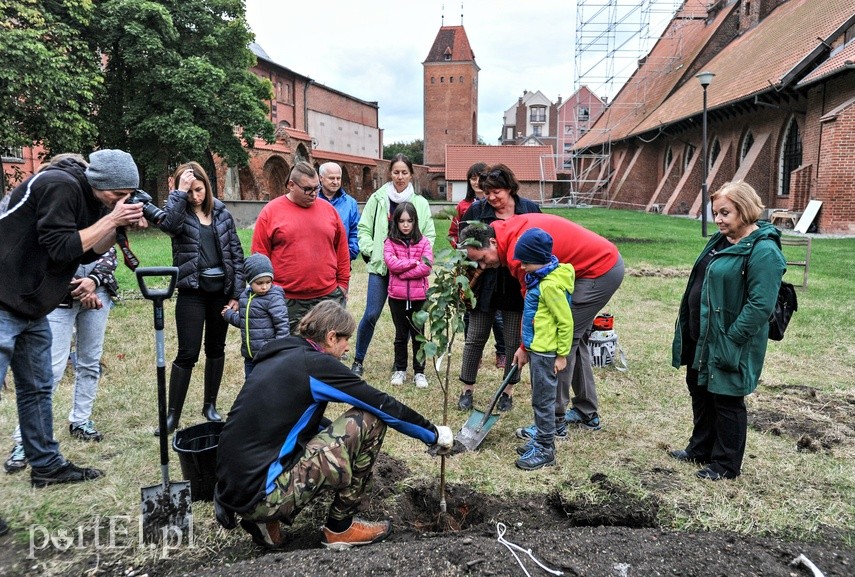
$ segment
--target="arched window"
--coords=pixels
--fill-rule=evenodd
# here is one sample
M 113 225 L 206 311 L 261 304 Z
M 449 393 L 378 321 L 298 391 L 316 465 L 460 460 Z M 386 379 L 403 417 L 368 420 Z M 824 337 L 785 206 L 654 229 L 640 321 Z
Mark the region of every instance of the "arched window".
M 718 138 L 715 138 L 709 150 L 708 172 L 711 172 L 717 158 L 721 151 L 721 146 Z
M 792 117 L 786 130 L 781 149 L 779 160 L 778 196 L 788 196 L 789 192 L 791 175 L 792 171 L 799 167 L 802 162 L 802 145 L 800 133 L 798 125 L 794 117 Z
M 667 174 L 668 169 L 671 164 L 673 160 L 673 152 L 670 144 L 666 149 L 664 157 L 663 174 Z
M 690 164 L 695 152 L 695 147 L 689 144 L 687 144 L 684 151 L 683 158 L 683 167 L 684 173 L 688 168 L 689 164 Z
M 752 131 L 748 130 L 744 136 L 740 148 L 740 164 L 744 161 L 749 151 L 754 143 L 754 139 Z

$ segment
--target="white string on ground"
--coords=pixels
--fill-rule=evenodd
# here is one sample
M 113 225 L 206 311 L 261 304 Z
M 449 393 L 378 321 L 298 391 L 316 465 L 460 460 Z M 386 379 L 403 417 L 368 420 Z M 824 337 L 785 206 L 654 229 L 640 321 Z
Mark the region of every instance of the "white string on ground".
M 812 562 L 803 554 L 801 554 L 790 563 L 791 566 L 796 566 L 802 564 L 808 568 L 812 573 L 814 577 L 825 577 L 822 571 Z
M 497 528 L 498 542 L 503 545 L 509 550 L 520 566 L 527 577 L 532 577 L 515 551 L 519 551 L 526 554 L 543 570 L 553 575 L 559 576 L 564 575 L 562 571 L 550 569 L 542 563 L 535 557 L 530 549 L 525 549 L 513 543 L 508 541 L 504 538 L 507 528 L 504 523 L 498 521 Z

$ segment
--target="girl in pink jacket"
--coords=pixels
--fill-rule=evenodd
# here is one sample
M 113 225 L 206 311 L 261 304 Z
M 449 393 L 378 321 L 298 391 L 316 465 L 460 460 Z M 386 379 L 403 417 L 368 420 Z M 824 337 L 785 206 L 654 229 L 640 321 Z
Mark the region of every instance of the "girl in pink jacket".
M 411 202 L 402 202 L 395 209 L 392 216 L 389 233 L 384 245 L 384 259 L 389 271 L 388 292 L 388 302 L 396 333 L 394 341 L 394 370 L 390 381 L 391 385 L 402 385 L 406 378 L 407 360 L 407 341 L 412 342 L 414 377 L 415 387 L 425 388 L 429 385 L 424 373 L 424 362 L 419 362 L 417 358 L 418 345 L 416 335 L 422 333 L 412 322 L 413 313 L 421 309 L 425 301 L 428 287 L 428 277 L 431 272 L 433 257 L 430 241 L 420 233 L 416 207 Z

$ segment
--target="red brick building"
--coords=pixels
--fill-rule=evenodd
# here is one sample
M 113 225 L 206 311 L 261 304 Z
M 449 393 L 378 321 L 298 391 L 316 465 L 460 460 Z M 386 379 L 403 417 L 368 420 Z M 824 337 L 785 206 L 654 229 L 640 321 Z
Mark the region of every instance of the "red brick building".
M 686 0 L 654 47 L 609 106 L 608 111 L 577 144 L 576 152 L 608 152 L 609 168 L 601 173 L 603 194 L 593 201 L 676 214 L 700 215 L 704 167 L 702 135 L 703 89 L 695 75 L 703 71 L 716 74 L 707 89 L 707 185 L 712 192 L 727 181 L 743 179 L 755 188 L 768 208 L 801 212 L 811 199 L 823 202 L 817 221 L 820 232 L 855 232 L 855 163 L 851 162 L 855 128 L 855 0 Z
M 433 196 L 447 197 L 444 175 L 446 160 L 446 144 L 473 145 L 477 144 L 478 78 L 479 69 L 463 26 L 441 26 L 427 57 L 423 63 L 424 83 L 424 161 L 430 175 L 429 188 Z

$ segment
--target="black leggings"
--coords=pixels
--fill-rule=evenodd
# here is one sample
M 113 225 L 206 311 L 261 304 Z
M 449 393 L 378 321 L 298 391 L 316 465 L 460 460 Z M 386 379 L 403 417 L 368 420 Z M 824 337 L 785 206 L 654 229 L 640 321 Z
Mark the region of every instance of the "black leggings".
M 222 316 L 222 310 L 230 300 L 226 295 L 219 293 L 209 293 L 201 290 L 185 289 L 178 291 L 175 311 L 178 345 L 178 351 L 174 363 L 183 369 L 192 369 L 198 360 L 201 349 L 204 329 L 204 349 L 206 358 L 214 359 L 224 357 L 226 337 L 228 325 Z
M 423 333 L 412 322 L 413 313 L 421 310 L 425 301 L 408 301 L 389 298 L 388 302 L 395 330 L 394 347 L 394 371 L 406 371 L 408 364 L 407 343 L 411 340 L 412 346 L 414 373 L 424 373 L 425 363 L 417 361 L 417 352 L 420 345 L 416 339 L 416 335 Z M 406 308 L 409 303 L 410 308 Z

